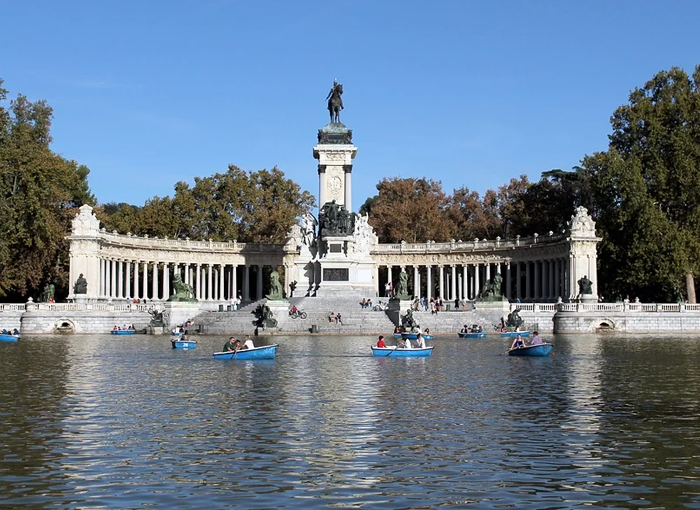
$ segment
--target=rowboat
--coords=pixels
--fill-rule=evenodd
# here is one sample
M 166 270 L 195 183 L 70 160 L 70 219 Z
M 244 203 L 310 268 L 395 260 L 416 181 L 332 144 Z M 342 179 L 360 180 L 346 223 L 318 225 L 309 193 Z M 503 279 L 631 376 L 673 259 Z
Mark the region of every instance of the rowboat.
M 461 338 L 486 338 L 488 333 L 484 332 L 472 333 L 467 333 L 459 332 L 458 335 Z
M 403 334 L 401 333 L 394 333 L 393 336 L 395 339 L 399 339 L 403 338 Z
M 16 342 L 20 339 L 19 335 L 5 334 L 0 334 L 0 342 Z
M 217 359 L 255 360 L 262 359 L 274 359 L 275 357 L 278 344 L 273 344 L 273 345 L 257 347 L 235 351 L 221 352 L 214 353 L 213 356 Z
M 172 339 L 171 342 L 173 349 L 177 349 L 188 350 L 195 349 L 197 345 L 197 342 L 192 340 Z
M 422 337 L 426 340 L 433 340 L 433 338 L 434 338 L 432 334 L 422 334 Z
M 373 356 L 378 357 L 428 357 L 432 355 L 433 346 L 422 348 L 414 348 L 410 349 L 391 347 L 379 347 L 371 346 Z
M 184 332 L 175 331 L 171 333 L 173 337 L 174 336 L 179 337 L 184 335 Z
M 403 337 L 412 340 L 416 340 L 418 337 L 418 333 L 414 333 L 410 332 L 412 333 L 403 333 Z
M 111 333 L 113 335 L 132 335 L 136 334 L 136 330 L 135 329 L 132 329 L 128 330 L 112 330 Z
M 516 335 L 520 335 L 523 337 L 529 337 L 530 335 L 530 331 L 513 331 L 511 332 L 501 332 L 501 334 L 500 334 L 502 338 L 507 337 L 513 338 L 518 336 Z
M 531 346 L 527 346 L 511 349 L 507 351 L 509 356 L 530 356 L 543 357 L 547 356 L 552 353 L 553 348 L 553 344 L 547 343 L 540 344 Z

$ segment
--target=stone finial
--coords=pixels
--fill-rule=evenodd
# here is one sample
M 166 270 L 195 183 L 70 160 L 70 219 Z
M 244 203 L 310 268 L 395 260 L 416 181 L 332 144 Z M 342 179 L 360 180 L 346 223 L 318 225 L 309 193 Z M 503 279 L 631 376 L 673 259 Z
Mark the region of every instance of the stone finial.
M 100 232 L 99 221 L 96 217 L 91 206 L 85 204 L 79 208 L 79 212 L 72 221 L 72 235 L 80 236 L 85 235 L 94 235 Z
M 574 216 L 573 214 L 569 223 L 569 230 L 571 235 L 577 237 L 596 238 L 595 229 L 595 223 L 589 214 L 586 208 L 582 206 L 578 206 L 575 211 Z

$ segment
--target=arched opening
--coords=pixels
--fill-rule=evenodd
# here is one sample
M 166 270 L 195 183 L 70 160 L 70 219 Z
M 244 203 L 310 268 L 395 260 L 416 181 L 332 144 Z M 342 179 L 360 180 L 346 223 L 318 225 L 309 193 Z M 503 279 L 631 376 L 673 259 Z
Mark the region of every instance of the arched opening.
M 75 332 L 75 328 L 73 322 L 67 319 L 61 319 L 56 322 L 55 327 L 55 332 L 63 334 L 72 334 Z

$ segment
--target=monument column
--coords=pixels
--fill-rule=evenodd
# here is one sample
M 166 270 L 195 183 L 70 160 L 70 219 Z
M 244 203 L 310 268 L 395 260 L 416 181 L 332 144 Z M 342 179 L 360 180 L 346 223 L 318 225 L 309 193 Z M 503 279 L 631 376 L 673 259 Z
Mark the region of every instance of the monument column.
M 535 260 L 533 264 L 534 264 L 534 277 L 533 300 L 538 301 L 541 296 L 541 276 L 540 261 Z
M 475 267 L 474 276 L 474 298 L 475 300 L 478 296 L 480 292 L 480 264 L 476 262 Z
M 196 286 L 196 291 L 195 291 L 197 298 L 198 302 L 202 300 L 201 284 L 202 277 L 201 279 L 201 264 L 197 263 L 196 266 L 195 280 Z
M 250 277 L 250 267 L 246 264 L 243 268 L 243 295 L 242 300 L 246 301 L 250 300 L 250 287 L 249 283 Z
M 221 301 L 224 297 L 224 265 L 220 265 L 219 268 L 219 282 L 217 296 L 217 300 Z

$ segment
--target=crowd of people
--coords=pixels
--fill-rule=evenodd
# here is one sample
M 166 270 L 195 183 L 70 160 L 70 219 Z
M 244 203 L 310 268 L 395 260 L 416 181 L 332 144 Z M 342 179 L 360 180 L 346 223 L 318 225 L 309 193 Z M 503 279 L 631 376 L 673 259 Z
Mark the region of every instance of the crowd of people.
M 466 323 L 460 331 L 460 333 L 482 333 L 484 328 L 480 325 L 474 324 L 470 326 L 469 327 Z
M 20 335 L 19 329 L 15 328 L 11 331 L 8 330 L 3 328 L 1 333 L 5 335 L 9 335 L 18 336 Z
M 371 309 L 373 305 L 372 304 L 372 300 L 368 298 L 366 300 L 364 297 L 360 303 L 361 308 L 363 308 L 363 309 L 367 308 Z

